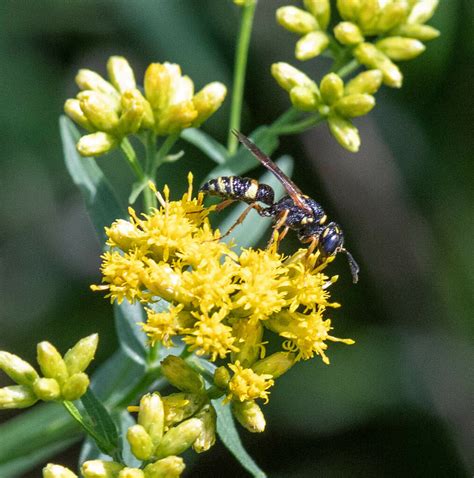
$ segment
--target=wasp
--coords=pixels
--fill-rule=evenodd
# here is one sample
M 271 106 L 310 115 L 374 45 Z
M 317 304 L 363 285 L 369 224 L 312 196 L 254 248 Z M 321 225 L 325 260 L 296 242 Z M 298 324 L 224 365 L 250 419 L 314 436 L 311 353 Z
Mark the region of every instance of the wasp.
M 296 231 L 298 238 L 302 243 L 309 244 L 308 255 L 315 250 L 319 251 L 323 260 L 342 252 L 346 254 L 354 283 L 358 282 L 359 266 L 344 246 L 344 235 L 339 225 L 334 222 L 328 222 L 327 216 L 319 203 L 303 193 L 289 177 L 264 153 L 248 138 L 240 132 L 233 130 L 238 139 L 282 184 L 287 194 L 275 203 L 275 195 L 271 186 L 259 182 L 255 179 L 237 176 L 224 176 L 209 180 L 199 189 L 206 194 L 218 196 L 224 200 L 217 207 L 221 210 L 236 201 L 243 201 L 249 205 L 233 226 L 227 231 L 226 236 L 239 224 L 243 222 L 250 210 L 255 209 L 260 216 L 272 218 L 274 222 L 274 227 L 279 233 L 278 240 L 282 239 L 290 229 Z

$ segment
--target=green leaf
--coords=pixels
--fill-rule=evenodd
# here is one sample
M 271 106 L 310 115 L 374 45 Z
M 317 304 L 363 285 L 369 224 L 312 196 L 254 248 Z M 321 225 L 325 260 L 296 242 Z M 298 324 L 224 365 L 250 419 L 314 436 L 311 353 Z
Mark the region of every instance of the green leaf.
M 260 164 L 247 149 L 241 146 L 235 155 L 228 159 L 225 163 L 218 166 L 210 172 L 206 179 L 207 180 L 221 176 L 238 175 L 242 175 L 253 169 Z M 258 128 L 250 135 L 250 139 L 264 152 L 269 155 L 273 153 L 279 145 L 278 137 L 268 126 L 263 126 Z
M 85 201 L 90 216 L 101 242 L 105 242 L 106 238 L 104 230 L 104 226 L 108 226 L 116 219 L 126 217 L 126 212 L 121 206 L 113 189 L 96 163 L 95 158 L 85 158 L 80 156 L 76 149 L 76 143 L 80 137 L 80 133 L 70 119 L 61 115 L 60 122 L 60 130 L 63 146 L 64 157 L 67 169 L 74 182 L 79 188 Z
M 124 301 L 119 305 L 115 303 L 114 308 L 115 326 L 121 348 L 131 359 L 139 364 L 146 365 L 147 350 L 147 340 L 146 335 L 142 330 L 138 324 L 145 322 L 145 315 L 142 304 L 136 303 L 131 305 L 128 301 Z
M 194 128 L 189 128 L 182 131 L 181 138 L 185 140 L 199 149 L 211 159 L 219 164 L 223 164 L 226 162 L 228 154 L 226 148 L 209 135 L 201 130 Z
M 120 461 L 121 445 L 119 441 L 119 434 L 116 426 L 111 416 L 100 400 L 98 400 L 90 388 L 80 399 L 89 422 L 88 424 L 94 431 L 94 438 L 100 450 L 114 458 L 115 460 Z
M 18 477 L 36 465 L 43 463 L 51 456 L 67 448 L 83 436 L 79 427 L 59 404 L 52 403 L 48 404 L 40 404 L 3 424 L 0 427 L 0 477 Z
M 79 468 L 85 461 L 94 460 L 110 460 L 109 455 L 102 453 L 95 442 L 92 438 L 88 436 L 84 441 L 79 456 L 78 462 Z
M 249 247 L 257 244 L 267 232 L 270 225 L 270 220 L 259 216 L 255 211 L 251 211 L 243 223 L 235 228 L 227 239 L 228 240 L 233 239 L 240 247 Z M 218 226 L 223 235 L 226 233 L 238 219 L 244 210 L 248 207 L 247 204 L 240 204 L 234 207 L 232 211 Z M 275 199 L 283 196 L 285 192 L 283 186 L 273 173 L 266 171 L 259 179 L 260 183 L 271 185 L 275 192 Z M 279 167 L 289 176 L 292 174 L 294 161 L 290 156 L 284 155 L 276 161 Z M 270 234 L 267 238 L 270 239 Z
M 143 190 L 147 187 L 149 179 L 147 178 L 146 178 L 142 180 L 134 183 L 133 183 L 130 194 L 128 200 L 129 204 L 134 204 L 137 199 Z
M 217 433 L 224 444 L 237 459 L 245 469 L 251 473 L 254 478 L 265 478 L 266 474 L 261 470 L 244 448 L 239 437 L 229 405 L 224 405 L 222 399 L 212 401 L 217 413 Z

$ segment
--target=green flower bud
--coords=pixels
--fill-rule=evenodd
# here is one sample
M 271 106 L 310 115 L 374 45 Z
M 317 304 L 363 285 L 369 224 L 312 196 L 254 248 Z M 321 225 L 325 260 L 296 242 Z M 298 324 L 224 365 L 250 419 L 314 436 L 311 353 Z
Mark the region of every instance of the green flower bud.
M 331 105 L 343 96 L 344 90 L 344 84 L 342 79 L 335 73 L 329 73 L 323 77 L 320 86 L 321 95 L 323 100 L 326 104 Z
M 77 99 L 67 99 L 64 106 L 64 111 L 69 118 L 71 118 L 74 122 L 88 131 L 93 131 L 94 127 L 92 125 L 86 117 L 83 112 L 80 105 L 80 101 Z
M 425 50 L 425 46 L 418 40 L 410 38 L 406 38 L 397 36 L 382 39 L 376 43 L 376 47 L 394 61 L 401 61 L 414 59 Z
M 289 92 L 296 86 L 305 86 L 317 92 L 318 89 L 314 81 L 313 81 L 305 74 L 287 63 L 280 62 L 272 64 L 271 71 L 272 75 L 283 89 Z
M 57 380 L 60 385 L 63 384 L 68 377 L 68 373 L 66 365 L 63 359 L 55 347 L 48 342 L 44 341 L 37 345 L 37 360 L 42 372 L 45 377 Z
M 118 473 L 118 478 L 145 478 L 145 472 L 137 468 L 130 468 L 126 467 L 128 468 L 124 468 Z
M 124 94 L 123 92 L 121 99 L 122 109 L 117 130 L 121 136 L 136 133 L 141 126 L 143 118 L 145 114 L 144 103 L 138 90 L 127 90 Z
M 383 76 L 381 71 L 377 69 L 372 70 L 368 70 L 361 73 L 348 82 L 345 88 L 345 95 L 360 94 L 373 94 L 377 92 L 380 87 L 382 83 Z
M 191 446 L 198 437 L 203 432 L 203 424 L 201 420 L 197 418 L 191 418 L 184 421 L 168 431 L 163 437 L 161 442 L 156 449 L 154 454 L 159 458 L 163 458 L 170 455 L 179 455 Z
M 374 34 L 375 33 L 385 33 L 393 28 L 405 20 L 408 10 L 408 4 L 400 2 L 394 2 L 386 5 L 382 10 L 377 20 Z
M 170 383 L 177 388 L 185 392 L 201 392 L 204 388 L 204 381 L 201 375 L 199 374 L 192 368 L 180 357 L 170 355 L 161 362 L 163 373 Z
M 359 27 L 355 24 L 351 22 L 340 22 L 334 29 L 334 34 L 337 40 L 342 44 L 351 46 L 356 45 L 364 41 L 364 37 Z
M 297 34 L 304 35 L 319 28 L 319 26 L 314 16 L 307 12 L 299 8 L 292 6 L 285 6 L 277 9 L 276 14 L 277 22 L 286 29 Z
M 81 69 L 76 76 L 76 83 L 81 90 L 91 90 L 103 94 L 108 97 L 118 105 L 119 99 L 119 95 L 117 91 L 112 84 L 107 81 L 94 71 L 86 69 Z
M 127 433 L 127 441 L 129 442 L 131 450 L 133 454 L 137 459 L 142 460 L 148 460 L 152 456 L 154 445 L 151 438 L 143 426 L 137 424 L 128 428 Z
M 171 106 L 167 108 L 161 113 L 157 119 L 158 123 L 156 124 L 155 129 L 158 135 L 167 135 L 178 132 L 186 128 L 190 128 L 196 119 L 198 114 L 194 107 L 193 102 L 189 100 Z
M 329 38 L 324 32 L 320 31 L 314 31 L 307 34 L 300 39 L 296 44 L 295 55 L 298 60 L 304 61 L 315 57 L 319 55 L 328 47 L 329 43 Z
M 252 365 L 252 368 L 254 372 L 260 375 L 265 374 L 271 375 L 275 379 L 279 377 L 289 370 L 296 362 L 296 356 L 294 353 L 286 352 L 277 352 L 259 361 Z
M 27 362 L 15 355 L 5 351 L 0 351 L 0 369 L 4 371 L 13 381 L 20 385 L 31 386 L 39 377 L 39 376 L 35 369 Z
M 240 351 L 231 353 L 231 360 L 234 364 L 237 360 L 245 367 L 250 367 L 259 357 L 262 351 L 263 327 L 262 323 L 259 321 L 255 322 L 245 319 L 236 321 L 233 327 L 233 334 L 236 339 L 235 345 L 236 345 Z M 308 89 L 303 87 L 296 87 L 291 90 L 290 95 L 293 104 L 297 107 L 293 100 L 293 94 L 294 90 L 301 89 L 308 91 Z M 228 379 L 224 371 L 220 372 L 220 374 L 224 374 L 222 377 L 222 384 Z M 216 380 L 216 377 L 219 369 L 217 369 L 213 379 Z M 313 93 L 309 90 L 309 94 L 314 97 Z M 224 366 L 224 370 L 228 372 Z M 226 384 L 225 386 L 220 388 L 226 388 Z
M 82 372 L 74 374 L 69 378 L 68 378 L 61 388 L 61 394 L 64 400 L 74 401 L 78 399 L 85 394 L 89 386 L 90 382 L 89 377 L 85 373 Z
M 342 98 L 335 103 L 334 107 L 337 112 L 343 116 L 348 117 L 353 117 L 362 116 L 366 114 L 374 108 L 375 104 L 375 99 L 372 95 L 364 94 L 352 94 L 354 95 L 349 95 Z
M 438 5 L 438 0 L 421 0 L 416 2 L 411 11 L 408 17 L 407 22 L 409 24 L 420 24 L 424 23 L 430 19 L 433 15 Z
M 329 117 L 328 122 L 329 128 L 332 134 L 335 138 L 343 147 L 352 152 L 358 152 L 360 145 L 360 137 L 357 129 L 350 121 L 343 118 L 334 114 Z
M 356 21 L 358 17 L 359 11 L 361 7 L 361 0 L 337 0 L 337 8 L 341 16 L 344 20 L 351 21 Z
M 172 84 L 180 78 L 181 72 L 179 65 L 169 63 L 165 62 L 164 64 L 156 63 L 150 64 L 145 72 L 144 81 L 144 85 L 145 95 L 151 106 L 154 111 L 159 111 L 165 108 L 168 104 L 170 99 Z
M 111 461 L 95 460 L 91 460 L 83 463 L 81 467 L 81 472 L 84 478 L 117 478 L 119 473 L 124 467 L 119 463 Z
M 144 469 L 145 475 L 146 478 L 179 478 L 183 472 L 185 468 L 184 462 L 182 458 L 177 456 L 169 456 L 146 466 Z
M 214 444 L 216 440 L 216 421 L 217 419 L 216 412 L 213 406 L 209 404 L 200 411 L 195 417 L 202 421 L 203 429 L 201 433 L 194 443 L 193 448 L 197 453 L 201 453 L 206 451 L 211 448 Z
M 34 393 L 31 387 L 23 385 L 14 385 L 0 388 L 0 409 L 17 409 L 26 408 L 31 406 L 39 400 Z
M 181 393 L 175 393 L 162 398 L 164 410 L 164 419 L 165 427 L 169 427 L 184 420 L 185 419 L 190 417 L 200 410 L 207 400 L 205 395 L 201 394 Z
M 326 30 L 329 23 L 331 12 L 329 0 L 304 0 L 304 6 L 316 19 L 321 30 Z
M 84 91 L 79 94 L 80 104 L 81 109 L 88 120 L 94 127 L 101 131 L 112 133 L 116 128 L 119 121 L 119 117 L 115 109 L 113 108 L 108 99 L 104 94 L 94 91 Z
M 413 24 L 405 24 L 398 27 L 391 31 L 391 34 L 401 36 L 407 37 L 415 39 L 422 41 L 429 41 L 434 39 L 438 37 L 441 33 L 437 29 L 427 25 Z
M 117 139 L 113 136 L 107 133 L 102 132 L 98 132 L 88 135 L 82 136 L 76 146 L 79 153 L 83 156 L 87 157 L 94 156 L 98 156 L 106 153 L 112 149 L 117 145 Z
M 57 400 L 61 395 L 61 391 L 60 387 L 58 383 L 55 379 L 49 378 L 40 378 L 36 380 L 33 386 L 33 390 L 38 398 L 44 401 L 48 401 Z
M 384 84 L 391 87 L 397 88 L 401 87 L 403 78 L 401 73 L 397 66 L 383 53 L 370 43 L 361 43 L 353 51 L 354 55 L 359 62 L 369 68 L 374 68 L 378 69 L 382 72 Z
M 114 87 L 121 93 L 123 93 L 127 90 L 136 89 L 136 83 L 134 73 L 128 62 L 124 57 L 118 56 L 113 56 L 109 58 L 107 65 L 107 69 L 110 80 Z
M 363 0 L 362 4 L 359 10 L 357 22 L 363 32 L 369 34 L 374 34 L 377 21 L 379 15 L 381 11 L 381 6 L 378 0 Z
M 218 387 L 225 390 L 227 387 L 231 377 L 230 378 L 230 373 L 228 369 L 224 366 L 220 366 L 215 370 L 214 375 L 214 384 Z
M 258 404 L 253 400 L 252 400 L 242 402 L 236 401 L 231 401 L 232 413 L 237 420 L 244 428 L 253 433 L 260 433 L 265 430 L 266 422 L 262 411 Z
M 197 116 L 193 123 L 194 128 L 199 126 L 220 108 L 226 96 L 227 92 L 225 85 L 219 82 L 212 82 L 206 86 L 193 96 L 192 101 L 197 112 Z
M 99 337 L 97 333 L 81 339 L 70 349 L 66 353 L 64 356 L 64 361 L 66 365 L 69 375 L 72 375 L 76 373 L 85 371 L 94 357 L 97 349 Z
M 150 437 L 152 443 L 156 446 L 160 441 L 163 435 L 164 427 L 164 419 L 165 415 L 163 402 L 159 393 L 155 392 L 155 393 L 144 395 L 140 401 L 140 407 L 137 421 L 139 425 L 141 425 Z
M 50 463 L 45 467 L 43 468 L 42 472 L 43 478 L 77 478 L 77 475 L 67 468 L 60 465 Z

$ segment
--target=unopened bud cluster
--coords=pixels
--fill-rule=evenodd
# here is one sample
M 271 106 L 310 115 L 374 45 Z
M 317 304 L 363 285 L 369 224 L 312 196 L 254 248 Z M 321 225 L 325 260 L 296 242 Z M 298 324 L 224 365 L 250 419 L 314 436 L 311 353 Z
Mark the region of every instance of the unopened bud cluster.
M 210 83 L 195 94 L 193 81 L 187 76 L 183 76 L 179 65 L 168 63 L 152 63 L 145 72 L 143 91 L 136 83 L 134 72 L 125 58 L 117 56 L 111 56 L 107 63 L 109 82 L 96 72 L 86 69 L 81 69 L 76 76 L 76 82 L 81 90 L 75 98 L 66 100 L 64 107 L 66 114 L 81 127 L 90 132 L 79 140 L 77 148 L 82 156 L 96 156 L 106 153 L 119 144 L 124 137 L 147 130 L 153 131 L 158 135 L 168 135 L 179 132 L 186 128 L 199 126 L 220 107 L 226 96 L 226 87 L 218 82 Z
M 38 344 L 37 349 L 37 360 L 43 376 L 39 375 L 37 371 L 27 362 L 15 355 L 4 351 L 0 351 L 0 367 L 17 385 L 0 388 L 0 409 L 19 408 L 25 408 L 31 406 L 39 400 L 48 401 L 78 400 L 86 391 L 89 385 L 89 377 L 84 371 L 93 359 L 98 345 L 98 335 L 94 334 L 82 339 L 67 352 L 63 357 L 51 343 L 45 341 Z

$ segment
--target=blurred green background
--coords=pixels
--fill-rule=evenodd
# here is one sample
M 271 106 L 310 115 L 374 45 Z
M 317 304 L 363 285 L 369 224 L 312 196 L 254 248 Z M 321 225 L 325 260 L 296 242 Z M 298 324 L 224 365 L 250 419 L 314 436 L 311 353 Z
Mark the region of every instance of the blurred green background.
M 405 81 L 401 91 L 383 89 L 377 96 L 377 108 L 358 122 L 363 143 L 358 156 L 343 151 L 323 126 L 299 136 L 283 138 L 277 155 L 287 153 L 296 158 L 294 177 L 303 190 L 321 202 L 329 214 L 344 226 L 348 247 L 361 265 L 361 282 L 353 287 L 344 257 L 330 267 L 341 276 L 331 295 L 344 306 L 333 314 L 336 335 L 356 339 L 356 346 L 331 345 L 329 368 L 317 359 L 300 364 L 279 380 L 265 409 L 268 430 L 260 436 L 241 435 L 251 454 L 270 477 L 473 476 L 473 368 L 474 258 L 471 241 L 474 237 L 474 177 L 472 115 L 473 0 L 444 0 L 430 23 L 443 33 L 420 58 L 402 65 Z M 1 1 L 2 28 L 0 35 L 0 107 L 1 155 L 0 192 L 1 348 L 33 360 L 37 341 L 48 339 L 64 350 L 81 337 L 98 330 L 101 335 L 99 363 L 115 349 L 111 306 L 99 295 L 91 292 L 88 285 L 100 281 L 98 270 L 100 249 L 80 196 L 64 168 L 57 124 L 64 100 L 75 95 L 74 75 L 83 66 L 104 73 L 107 57 L 116 53 L 128 57 L 140 81 L 147 63 L 166 60 L 179 63 L 199 88 L 216 79 L 230 86 L 239 11 L 230 0 L 46 1 Z M 288 107 L 288 99 L 269 74 L 270 65 L 278 60 L 297 64 L 292 55 L 295 37 L 276 25 L 273 11 L 288 1 L 260 1 L 251 49 L 242 131 L 246 133 L 272 121 Z M 185 476 L 201 477 L 248 476 L 221 445 L 197 459 Z M 174 191 L 184 189 L 186 172 L 191 168 L 202 179 L 213 165 L 186 143 L 178 143 L 186 152 L 186 158 L 159 171 Z M 125 195 L 128 170 L 110 156 L 99 160 Z M 223 108 L 203 129 L 225 142 L 229 99 Z M 301 66 L 308 73 L 319 79 L 328 67 L 322 59 Z M 78 446 L 54 460 L 74 468 Z M 289 239 L 285 246 L 290 250 L 298 245 Z M 38 470 L 22 476 L 39 476 Z

